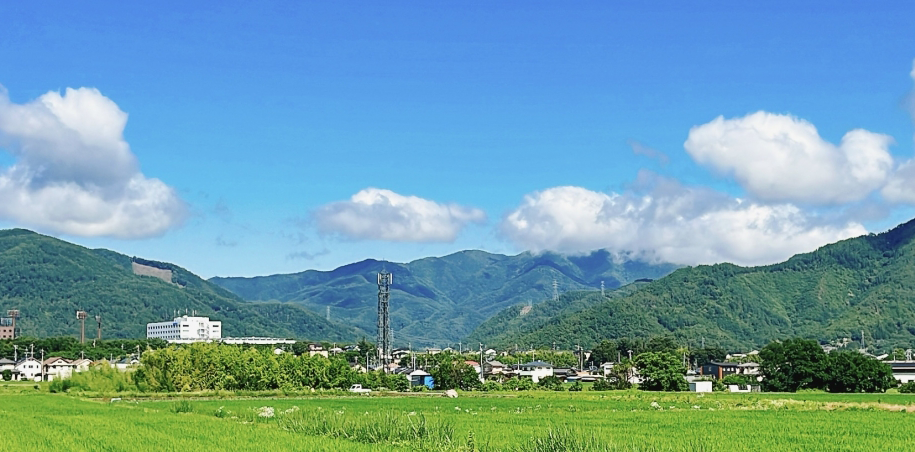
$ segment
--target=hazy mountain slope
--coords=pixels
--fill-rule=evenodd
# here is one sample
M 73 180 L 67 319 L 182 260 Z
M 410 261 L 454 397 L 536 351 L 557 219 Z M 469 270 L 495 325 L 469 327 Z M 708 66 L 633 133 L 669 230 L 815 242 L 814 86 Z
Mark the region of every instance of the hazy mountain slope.
M 580 342 L 591 345 L 604 338 L 672 333 L 686 343 L 698 344 L 704 338 L 707 345 L 718 345 L 735 349 L 757 347 L 774 339 L 798 336 L 830 341 L 847 337 L 860 343 L 863 331 L 865 344 L 886 349 L 893 346 L 912 347 L 915 341 L 915 222 L 911 221 L 885 233 L 858 237 L 822 247 L 814 252 L 795 256 L 783 263 L 768 266 L 745 268 L 727 264 L 680 269 L 626 297 L 606 301 L 578 312 L 561 315 L 537 330 L 515 334 L 503 340 L 514 343 L 549 345 L 556 337 L 565 345 Z
M 74 314 L 77 309 L 88 310 L 91 321 L 87 321 L 88 336 L 95 334 L 94 315 L 101 315 L 103 320 L 103 337 L 145 338 L 145 323 L 169 318 L 177 310 L 191 310 L 223 322 L 224 334 L 234 336 L 274 336 L 319 339 L 354 339 L 358 334 L 352 328 L 326 322 L 324 318 L 293 304 L 265 303 L 247 303 L 232 293 L 208 282 L 173 264 L 144 262 L 171 270 L 174 283 L 169 283 L 153 277 L 134 275 L 131 269 L 131 258 L 109 250 L 93 250 L 22 229 L 0 230 L 0 312 L 15 308 L 23 312 L 18 324 L 23 334 L 40 336 L 77 334 L 80 328 Z
M 667 274 L 676 267 L 669 264 L 650 265 L 638 262 L 616 262 L 608 252 L 601 251 L 580 257 L 569 257 L 549 253 L 538 255 L 523 253 L 514 257 L 478 251 L 464 251 L 447 256 L 427 258 L 403 264 L 367 260 L 324 272 L 312 270 L 294 274 L 246 278 L 213 278 L 209 280 L 251 301 L 273 300 L 297 302 L 321 314 L 329 305 L 332 319 L 348 322 L 366 331 L 375 332 L 377 301 L 376 273 L 384 267 L 395 275 L 391 302 L 391 316 L 395 342 L 402 345 L 410 343 L 416 346 L 455 344 L 490 317 L 507 307 L 530 300 L 535 302 L 551 297 L 554 277 L 558 283 L 560 292 L 599 288 L 602 279 L 609 290 L 640 278 L 655 278 Z

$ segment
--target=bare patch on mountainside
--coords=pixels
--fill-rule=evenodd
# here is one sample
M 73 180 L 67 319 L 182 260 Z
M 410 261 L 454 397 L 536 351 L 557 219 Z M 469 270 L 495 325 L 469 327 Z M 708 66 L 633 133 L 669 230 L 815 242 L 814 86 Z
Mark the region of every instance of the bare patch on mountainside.
M 132 270 L 134 274 L 138 275 L 151 276 L 162 280 L 168 283 L 173 283 L 172 278 L 172 271 L 168 269 L 162 269 L 137 263 L 138 262 L 132 262 Z

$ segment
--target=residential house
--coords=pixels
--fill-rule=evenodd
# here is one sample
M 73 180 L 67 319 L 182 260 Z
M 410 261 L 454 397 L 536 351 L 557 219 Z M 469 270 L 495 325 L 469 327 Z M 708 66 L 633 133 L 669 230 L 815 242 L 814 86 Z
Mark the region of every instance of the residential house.
M 134 367 L 139 364 L 139 358 L 135 355 L 130 355 L 126 357 L 111 363 L 111 367 L 123 371 L 127 371 L 129 368 Z
M 92 361 L 87 359 L 77 359 L 70 362 L 73 368 L 73 372 L 80 372 L 87 371 L 92 364 Z
M 5 371 L 9 370 L 12 374 L 12 379 L 18 379 L 18 372 L 16 369 L 16 362 L 12 360 L 5 358 L 0 358 L 0 374 L 1 374 Z M 2 375 L 0 375 L 0 381 L 2 379 Z
M 505 369 L 505 365 L 498 361 L 491 360 L 486 362 L 485 362 L 483 366 L 485 375 L 502 375 Z
M 713 392 L 713 382 L 709 380 L 698 380 L 689 383 L 689 390 L 692 392 L 709 392 L 709 393 Z
M 16 363 L 15 370 L 18 374 L 18 380 L 33 381 L 40 381 L 41 377 L 42 363 L 39 361 L 31 357 L 27 357 Z
M 716 362 L 712 361 L 700 367 L 700 375 L 714 377 L 712 378 L 720 379 L 727 375 L 736 374 L 738 373 L 738 363 L 728 362 Z
M 314 343 L 310 343 L 312 344 L 308 344 L 307 349 L 309 357 L 312 357 L 316 355 L 320 355 L 326 358 L 329 356 L 328 351 L 324 349 L 324 347 L 320 344 Z
M 61 357 L 48 357 L 42 364 L 43 379 L 47 381 L 51 381 L 59 379 L 69 378 L 73 372 L 73 367 L 71 361 Z
M 549 376 L 553 376 L 553 368 L 552 364 L 542 361 L 534 361 L 519 365 L 519 377 L 530 377 L 535 384 L 543 378 Z

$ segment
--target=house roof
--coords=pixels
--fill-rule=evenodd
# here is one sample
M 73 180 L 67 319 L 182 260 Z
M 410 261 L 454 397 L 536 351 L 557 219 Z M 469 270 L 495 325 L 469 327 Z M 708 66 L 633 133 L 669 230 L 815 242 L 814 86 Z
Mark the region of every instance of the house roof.
M 408 375 L 413 376 L 429 376 L 430 374 L 420 369 L 418 369 L 413 371 Z
M 473 361 L 467 360 L 469 361 L 465 361 L 465 364 L 472 366 L 479 366 L 479 363 L 475 361 Z
M 5 358 L 0 358 L 0 365 L 4 365 L 15 364 L 15 362 L 9 359 Z
M 486 364 L 492 367 L 505 367 L 505 365 L 498 361 L 492 360 L 493 361 L 488 361 Z
M 738 363 L 728 362 L 716 362 L 712 361 L 707 364 L 708 365 L 720 366 L 724 366 L 735 367 L 740 365 Z
M 537 360 L 539 361 L 534 361 L 522 364 L 522 367 L 552 367 L 552 364 L 542 361 Z
M 50 357 L 46 359 L 41 363 L 45 366 L 47 366 L 56 363 L 54 362 L 62 361 L 62 364 L 70 364 L 70 361 L 64 358 L 60 357 Z

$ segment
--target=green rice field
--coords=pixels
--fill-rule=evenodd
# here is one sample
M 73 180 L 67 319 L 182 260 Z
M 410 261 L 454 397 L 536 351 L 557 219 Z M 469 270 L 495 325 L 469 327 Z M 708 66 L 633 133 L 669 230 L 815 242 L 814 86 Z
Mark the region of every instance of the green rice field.
M 216 450 L 419 450 L 544 451 L 548 450 L 691 451 L 777 450 L 781 451 L 874 450 L 913 450 L 915 439 L 915 396 L 902 394 L 846 395 L 816 393 L 802 394 L 733 394 L 655 393 L 635 391 L 593 392 L 465 393 L 455 400 L 431 394 L 376 396 L 247 397 L 243 398 L 194 397 L 131 400 L 85 399 L 71 395 L 51 394 L 26 386 L 0 388 L 0 450 L 186 450 L 203 447 Z

